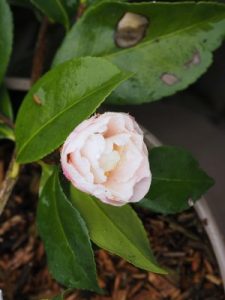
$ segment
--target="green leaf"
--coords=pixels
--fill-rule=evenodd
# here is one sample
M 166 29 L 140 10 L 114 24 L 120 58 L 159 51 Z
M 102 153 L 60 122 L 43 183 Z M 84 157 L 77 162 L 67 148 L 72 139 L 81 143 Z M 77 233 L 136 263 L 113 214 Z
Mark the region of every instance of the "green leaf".
M 9 127 L 5 125 L 1 124 L 0 125 L 0 139 L 8 139 L 14 141 L 15 139 L 14 133 L 12 129 Z
M 73 288 L 86 289 L 98 292 L 99 290 L 97 283 L 95 265 L 90 241 L 86 226 L 80 215 L 67 199 L 61 188 L 58 177 L 58 171 L 56 170 L 47 182 L 41 194 L 38 209 L 37 219 L 39 232 L 44 242 L 50 270 L 56 280 L 68 287 Z
M 69 28 L 70 24 L 70 22 L 68 14 L 66 9 L 64 5 L 64 2 L 66 2 L 66 0 L 47 0 L 49 1 L 43 0 L 31 0 L 32 4 L 38 8 L 44 15 L 48 16 L 49 19 L 55 22 L 61 23 L 67 29 Z
M 79 191 L 72 187 L 71 190 L 71 200 L 86 222 L 89 232 L 92 241 L 100 247 L 120 256 L 137 267 L 150 271 L 163 274 L 167 273 L 163 269 L 158 266 L 151 251 L 145 230 L 140 220 L 130 206 L 128 205 L 121 207 L 116 207 L 101 203 L 101 202 L 86 194 Z
M 0 90 L 0 113 L 2 117 L 0 119 L 0 139 L 4 139 L 5 138 L 13 140 L 15 140 L 14 131 L 14 130 L 5 123 L 3 118 L 5 118 L 5 117 L 12 121 L 13 121 L 13 113 L 11 104 L 9 96 L 7 91 L 5 87 L 1 85 Z
M 12 121 L 13 121 L 13 112 L 11 103 L 9 95 L 6 88 L 3 86 L 1 86 L 0 89 L 0 109 L 1 113 L 2 113 L 8 118 Z
M 31 89 L 25 98 L 18 114 L 16 125 L 17 157 L 19 162 L 25 163 L 37 160 L 51 152 L 61 145 L 72 130 L 82 121 L 91 115 L 117 85 L 129 76 L 122 72 L 116 67 L 104 59 L 86 57 L 88 58 L 74 59 L 59 66 L 42 77 Z
M 70 26 L 70 19 L 76 16 L 76 12 L 79 2 L 78 0 L 47 0 L 49 1 L 41 0 L 31 0 L 32 4 L 37 8 L 52 21 L 56 22 L 61 24 L 68 30 Z
M 79 4 L 79 0 L 61 0 L 62 3 L 64 7 L 67 12 L 67 13 L 71 18 L 76 16 L 76 11 Z
M 9 6 L 6 0 L 1 0 L 0 3 L 0 82 L 1 82 L 3 78 L 8 65 L 9 60 L 12 48 L 13 30 L 13 26 L 12 17 Z
M 66 37 L 54 60 L 54 66 L 74 57 L 78 57 L 87 55 L 104 57 L 122 69 L 135 73 L 135 75 L 116 89 L 110 97 L 112 102 L 138 104 L 145 102 L 150 102 L 172 94 L 185 88 L 205 72 L 212 61 L 212 51 L 220 45 L 225 33 L 225 5 L 213 2 L 201 3 L 188 2 L 174 3 L 123 3 L 112 1 L 92 6 L 72 28 Z M 126 48 L 118 47 L 115 41 L 117 24 L 127 11 L 147 17 L 148 25 L 142 40 L 132 47 Z M 140 29 L 135 30 L 126 31 L 128 36 L 140 36 Z
M 150 152 L 150 166 L 152 174 L 152 183 L 149 192 L 143 201 L 139 202 L 139 205 L 154 211 L 167 214 L 172 213 L 177 213 L 189 208 L 190 207 L 189 200 L 193 201 L 193 203 L 201 197 L 214 183 L 213 179 L 208 176 L 204 171 L 199 168 L 198 162 L 194 159 L 190 153 L 183 149 L 173 147 L 163 146 L 154 148 Z
M 40 164 L 42 168 L 41 181 L 40 179 L 39 190 L 39 195 L 41 195 L 42 191 L 51 175 L 53 174 L 54 170 L 54 166 L 50 165 L 47 164 L 42 161 L 40 161 L 39 164 Z

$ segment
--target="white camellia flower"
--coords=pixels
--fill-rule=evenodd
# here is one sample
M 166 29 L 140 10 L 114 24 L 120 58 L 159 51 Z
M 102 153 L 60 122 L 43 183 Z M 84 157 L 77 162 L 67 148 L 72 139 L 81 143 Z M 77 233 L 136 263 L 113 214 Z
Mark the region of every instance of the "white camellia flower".
M 143 133 L 133 117 L 125 113 L 108 112 L 103 114 L 94 116 L 83 122 L 73 130 L 64 143 L 61 153 L 61 163 L 64 174 L 76 188 L 89 194 L 93 195 L 105 203 L 117 206 L 120 206 L 130 202 L 137 202 L 141 200 L 148 191 L 151 183 L 151 174 L 149 165 L 147 148 L 143 140 Z

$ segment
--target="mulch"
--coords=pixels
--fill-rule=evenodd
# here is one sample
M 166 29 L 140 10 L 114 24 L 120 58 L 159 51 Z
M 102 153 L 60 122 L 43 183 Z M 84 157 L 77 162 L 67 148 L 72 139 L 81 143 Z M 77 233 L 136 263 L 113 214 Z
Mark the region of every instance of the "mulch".
M 154 252 L 159 263 L 170 271 L 168 276 L 162 276 L 144 271 L 135 267 L 116 256 L 95 247 L 95 253 L 97 265 L 99 285 L 105 290 L 104 296 L 82 291 L 74 291 L 67 296 L 66 300 L 173 300 L 220 300 L 225 299 L 222 281 L 219 275 L 218 268 L 213 252 L 204 229 L 204 224 L 197 217 L 195 211 L 191 209 L 175 216 L 164 216 L 152 213 L 139 208 L 137 211 L 145 226 Z M 30 300 L 49 299 L 61 291 L 62 287 L 54 281 L 47 268 L 45 250 L 36 230 L 35 219 L 38 195 L 38 186 L 40 175 L 40 169 L 35 165 L 27 165 L 22 170 L 19 180 L 0 220 L 0 287 L 3 291 L 4 300 Z M 3 157 L 0 157 L 0 181 L 3 180 L 6 167 L 6 163 Z

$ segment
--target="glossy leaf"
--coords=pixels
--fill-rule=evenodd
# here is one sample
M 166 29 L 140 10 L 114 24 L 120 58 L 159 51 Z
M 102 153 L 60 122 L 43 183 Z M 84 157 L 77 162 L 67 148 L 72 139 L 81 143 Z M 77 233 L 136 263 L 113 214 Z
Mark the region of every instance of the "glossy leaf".
M 99 58 L 92 58 L 88 58 L 74 59 L 50 71 L 35 84 L 25 98 L 18 114 L 16 125 L 17 157 L 18 161 L 24 163 L 34 161 L 39 159 L 51 152 L 61 145 L 72 130 L 82 121 L 91 115 L 117 85 L 125 80 L 128 76 L 106 60 Z
M 139 203 L 142 207 L 148 208 L 151 210 L 167 214 L 180 212 L 190 207 L 190 201 L 194 203 L 197 200 L 213 185 L 214 181 L 199 167 L 198 162 L 194 159 L 190 153 L 183 149 L 174 147 L 161 147 L 153 148 L 150 153 L 150 163 L 152 174 L 152 182 L 149 193 L 147 195 L 144 200 Z
M 11 121 L 13 120 L 13 113 L 11 104 L 9 96 L 7 91 L 5 87 L 1 85 L 0 90 L 0 113 L 3 117 L 4 118 L 6 117 L 7 118 Z M 5 120 L 1 118 L 0 119 L 0 139 L 6 138 L 9 139 L 14 140 L 14 130 L 3 121 Z
M 0 3 L 0 82 L 1 82 L 4 76 L 9 60 L 12 48 L 13 31 L 13 27 L 12 18 L 9 6 L 6 0 L 1 0 Z
M 47 254 L 49 267 L 51 272 L 55 279 L 67 287 L 92 290 L 93 291 L 99 291 L 97 283 L 95 266 L 92 249 L 86 225 L 78 212 L 70 203 L 63 192 L 58 179 L 58 171 L 55 170 L 54 174 L 49 178 L 41 194 L 38 209 L 38 214 L 37 219 L 39 232 L 44 242 Z
M 172 94 L 179 90 L 183 89 L 196 80 L 200 75 L 204 73 L 212 61 L 212 51 L 220 45 L 225 33 L 225 5 L 213 2 L 201 3 L 188 2 L 172 3 L 123 3 L 112 1 L 92 6 L 86 13 L 72 28 L 66 37 L 54 60 L 54 66 L 74 57 L 84 56 L 88 55 L 105 57 L 122 69 L 137 74 L 117 88 L 110 98 L 114 103 L 127 103 L 136 104 L 153 101 Z M 116 30 L 118 23 L 126 12 L 131 12 L 145 17 L 149 24 L 145 26 L 145 32 L 141 33 L 142 27 L 132 31 L 127 29 L 124 33 L 126 42 L 140 34 L 140 41 L 130 48 L 122 48 L 117 45 Z
M 89 233 L 92 241 L 100 247 L 120 256 L 134 265 L 140 268 L 150 271 L 163 274 L 166 273 L 163 269 L 158 266 L 152 254 L 144 228 L 140 220 L 132 208 L 128 205 L 120 207 L 111 206 L 111 205 L 104 204 L 90 196 L 75 189 L 76 188 L 71 188 L 71 200 L 80 213 L 88 227 Z
M 69 27 L 69 20 L 68 15 L 61 1 L 62 0 L 47 0 L 49 1 L 43 0 L 31 0 L 31 3 L 39 9 L 44 15 L 48 16 L 49 19 L 56 22 L 60 23 L 65 26 L 66 29 L 70 28 Z
M 1 86 L 0 89 L 0 111 L 7 117 L 12 121 L 13 119 L 13 112 L 11 103 L 9 95 L 6 88 L 3 86 Z

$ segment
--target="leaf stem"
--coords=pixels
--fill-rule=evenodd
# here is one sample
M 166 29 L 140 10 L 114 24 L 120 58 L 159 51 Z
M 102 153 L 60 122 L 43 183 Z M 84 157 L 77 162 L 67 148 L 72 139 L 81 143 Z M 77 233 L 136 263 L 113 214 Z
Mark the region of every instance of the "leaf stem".
M 84 13 L 87 7 L 87 3 L 86 5 L 85 1 L 81 1 L 81 2 L 78 7 L 76 16 L 76 20 L 78 20 L 81 16 L 82 18 L 82 16 Z
M 0 111 L 0 122 L 2 122 L 9 127 L 13 129 L 15 128 L 13 127 L 15 127 L 13 122 L 7 117 L 2 113 Z
M 0 215 L 1 215 L 7 203 L 13 189 L 17 181 L 19 173 L 20 167 L 20 166 L 16 161 L 16 159 L 15 150 L 12 156 L 10 164 L 6 174 L 5 180 L 3 182 L 1 186 L 0 193 Z

